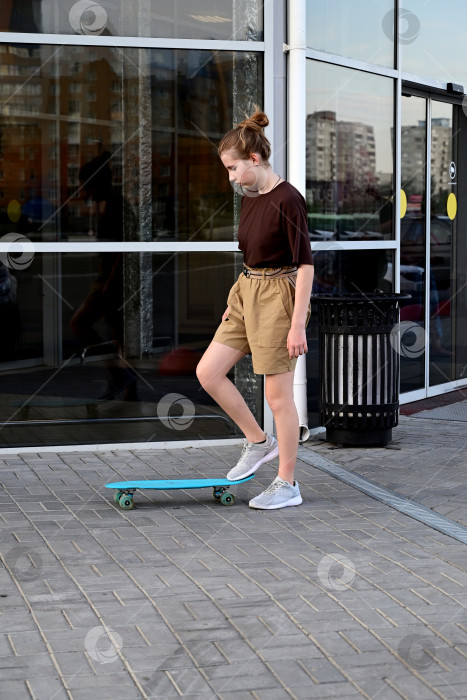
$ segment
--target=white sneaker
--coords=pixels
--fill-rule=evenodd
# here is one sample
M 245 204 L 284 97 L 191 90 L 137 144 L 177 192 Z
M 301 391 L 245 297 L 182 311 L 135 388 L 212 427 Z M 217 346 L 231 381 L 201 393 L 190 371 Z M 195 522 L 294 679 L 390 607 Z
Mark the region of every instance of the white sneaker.
M 298 481 L 295 481 L 293 486 L 288 482 L 277 476 L 270 486 L 263 492 L 249 501 L 249 507 L 260 509 L 278 509 L 283 507 L 300 505 L 303 501 L 300 493 Z
M 238 480 L 246 477 L 252 474 L 264 463 L 270 461 L 279 455 L 279 450 L 277 441 L 274 436 L 267 434 L 265 442 L 259 444 L 255 443 L 251 443 L 244 439 L 242 453 L 237 465 L 230 470 L 227 475 L 227 479 L 232 480 Z

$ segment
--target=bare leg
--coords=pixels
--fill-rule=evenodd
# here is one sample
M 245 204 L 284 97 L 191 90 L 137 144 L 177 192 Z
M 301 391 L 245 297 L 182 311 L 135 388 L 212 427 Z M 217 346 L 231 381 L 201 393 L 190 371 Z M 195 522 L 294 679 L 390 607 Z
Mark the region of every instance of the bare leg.
M 196 372 L 198 379 L 205 390 L 232 419 L 242 431 L 249 442 L 259 442 L 265 439 L 265 434 L 257 422 L 240 393 L 231 381 L 226 376 L 229 371 L 246 354 L 213 340 L 198 364 Z
M 293 395 L 293 385 L 294 371 L 266 376 L 266 387 L 265 392 L 268 403 L 274 415 L 279 449 L 279 470 L 278 475 L 284 480 L 294 485 L 294 476 L 299 440 L 299 421 Z
M 101 337 L 93 327 L 93 325 L 103 314 L 103 306 L 96 294 L 95 297 L 85 299 L 70 319 L 70 327 L 75 336 L 85 345 L 95 345 L 103 341 Z

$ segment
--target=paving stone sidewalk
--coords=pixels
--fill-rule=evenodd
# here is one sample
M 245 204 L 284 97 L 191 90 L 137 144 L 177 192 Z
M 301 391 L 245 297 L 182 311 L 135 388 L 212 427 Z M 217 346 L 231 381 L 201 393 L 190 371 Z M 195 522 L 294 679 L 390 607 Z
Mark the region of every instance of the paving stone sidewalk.
M 148 491 L 136 493 L 137 508 L 128 512 L 117 508 L 105 483 L 116 480 L 224 475 L 238 457 L 238 445 L 205 448 L 5 455 L 0 460 L 0 528 L 2 563 L 0 570 L 0 697 L 32 700 L 124 700 L 181 697 L 190 699 L 263 700 L 326 698 L 382 700 L 467 698 L 467 546 L 406 516 L 300 460 L 297 475 L 305 502 L 300 507 L 274 511 L 249 510 L 247 502 L 272 480 L 277 463 L 263 467 L 252 481 L 236 486 L 237 503 L 225 508 L 207 491 Z M 304 454 L 320 453 L 342 466 L 435 509 L 466 525 L 467 474 L 466 423 L 415 416 L 402 416 L 390 448 L 336 448 L 319 436 L 305 443 Z

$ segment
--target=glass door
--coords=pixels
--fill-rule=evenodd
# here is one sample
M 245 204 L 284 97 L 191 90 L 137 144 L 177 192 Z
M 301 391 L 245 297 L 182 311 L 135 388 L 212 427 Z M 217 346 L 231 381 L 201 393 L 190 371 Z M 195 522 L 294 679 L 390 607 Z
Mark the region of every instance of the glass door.
M 406 95 L 402 98 L 401 161 L 401 179 L 402 191 L 400 264 L 401 290 L 411 293 L 412 298 L 404 303 L 401 310 L 401 394 L 416 390 L 427 396 L 439 393 L 441 385 L 456 387 L 467 377 L 467 295 L 466 270 L 467 260 L 466 227 L 466 208 L 462 201 L 465 188 L 467 121 L 462 105 L 436 99 L 434 96 Z
M 402 303 L 400 318 L 401 322 L 401 393 L 424 389 L 426 356 L 425 352 L 426 324 L 425 318 L 426 252 L 426 186 L 427 132 L 426 123 L 427 100 L 416 96 L 406 96 L 402 98 L 401 155 L 401 233 L 400 256 L 400 291 L 411 294 L 411 299 Z

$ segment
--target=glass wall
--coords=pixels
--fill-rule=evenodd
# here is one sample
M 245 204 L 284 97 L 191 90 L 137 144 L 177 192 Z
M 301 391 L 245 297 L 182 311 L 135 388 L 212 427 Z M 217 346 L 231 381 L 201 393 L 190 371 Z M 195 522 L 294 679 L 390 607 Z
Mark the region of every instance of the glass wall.
M 467 50 L 464 27 L 467 21 L 467 3 L 463 0 L 453 0 L 447 5 L 436 0 L 407 0 L 398 3 L 399 8 L 396 16 L 396 0 L 334 0 L 330 2 L 323 0 L 307 0 L 307 46 L 314 49 L 367 63 L 392 68 L 396 67 L 396 38 L 398 43 L 400 66 L 403 72 L 418 76 L 417 81 L 436 80 L 445 83 L 457 83 L 467 87 Z
M 402 348 L 401 367 L 401 389 L 405 391 L 440 385 L 464 378 L 467 366 L 465 319 L 466 307 L 466 286 L 465 263 L 467 256 L 465 237 L 465 210 L 462 194 L 466 186 L 464 152 L 467 128 L 467 118 L 461 106 L 426 97 L 406 96 L 402 99 L 402 183 L 404 207 L 401 222 L 401 290 L 411 293 L 411 299 L 403 302 L 401 313 Z M 430 198 L 427 197 L 427 144 L 429 155 L 429 180 Z
M 306 173 L 310 228 L 316 240 L 333 237 L 337 240 L 391 240 L 394 236 L 392 205 L 394 174 L 394 85 L 392 79 L 315 61 L 307 61 L 307 156 Z
M 307 0 L 307 46 L 317 50 L 340 55 L 366 62 L 390 67 L 394 67 L 395 53 L 393 37 L 394 17 L 394 0 L 355 0 L 351 3 L 347 0 Z
M 314 251 L 315 271 L 314 291 L 320 293 L 370 292 L 374 289 L 390 290 L 395 283 L 412 297 L 401 303 L 401 392 L 419 392 L 419 397 L 462 384 L 467 376 L 467 342 L 465 316 L 467 307 L 465 213 L 463 192 L 465 188 L 467 115 L 464 93 L 467 85 L 466 52 L 462 20 L 466 18 L 467 6 L 463 0 L 455 0 L 447 6 L 433 0 L 409 0 L 402 5 L 391 0 L 358 0 L 354 3 L 307 0 L 307 197 L 310 237 L 318 249 Z M 400 241 L 394 206 L 399 197 L 394 188 L 399 167 L 401 182 Z M 402 70 L 403 95 L 396 94 L 396 68 Z M 394 280 L 394 253 L 400 256 L 400 277 Z M 388 249 L 373 247 L 365 241 L 388 241 Z M 461 84 L 456 90 L 448 83 Z
M 306 104 L 306 190 L 309 232 L 313 251 L 314 269 L 313 294 L 371 293 L 377 290 L 391 292 L 394 288 L 394 271 L 395 251 L 391 249 L 361 247 L 375 242 L 394 241 L 395 119 L 394 79 L 346 67 L 309 59 L 307 63 Z M 317 305 L 312 303 L 312 315 L 307 333 L 309 351 L 307 357 L 308 403 L 310 425 L 316 425 L 318 421 L 319 356 L 317 330 Z M 325 16 L 324 5 L 309 3 L 312 17 L 319 10 Z M 352 33 L 341 28 L 339 36 L 352 40 Z M 338 46 L 327 43 L 327 50 L 338 52 Z M 353 52 L 350 42 L 342 51 Z M 342 17 L 350 18 L 345 8 Z
M 401 345 L 402 349 L 400 365 L 401 377 L 401 392 L 410 391 L 423 388 L 425 384 L 425 336 L 426 232 L 426 120 L 427 103 L 426 99 L 406 95 L 402 98 L 401 121 L 401 185 L 404 195 L 404 204 L 401 213 L 400 278 L 401 292 L 410 293 L 411 299 L 401 302 Z
M 216 253 L 91 253 L 35 254 L 26 270 L 17 270 L 2 264 L 2 300 L 0 307 L 3 328 L 10 329 L 2 345 L 0 393 L 0 440 L 3 445 L 31 445 L 130 442 L 224 438 L 238 435 L 237 428 L 200 386 L 195 373 L 196 364 L 209 343 L 225 309 L 228 291 L 234 280 L 234 254 Z M 262 408 L 258 400 L 256 415 L 262 422 Z M 113 272 L 103 280 L 103 270 Z M 134 277 L 140 281 L 135 290 Z
M 463 202 L 459 203 L 466 188 L 465 152 L 467 120 L 461 106 L 431 100 L 431 216 L 430 239 L 430 267 L 429 271 L 430 287 L 430 360 L 429 383 L 432 387 L 464 376 L 467 365 L 467 350 L 464 330 L 466 313 L 465 298 L 465 267 L 467 261 L 465 239 L 465 207 Z
M 238 436 L 237 428 L 200 387 L 194 369 L 222 318 L 229 289 L 241 265 L 235 244 L 239 209 L 216 149 L 222 135 L 263 100 L 263 49 L 253 44 L 262 39 L 262 5 L 255 0 L 172 2 L 110 0 L 96 3 L 49 0 L 9 0 L 0 6 L 1 31 L 138 37 L 134 47 L 108 46 L 98 38 L 90 45 L 17 43 L 10 40 L 0 45 L 0 263 L 0 312 L 7 334 L 0 350 L 0 445 L 20 446 L 197 440 Z M 262 377 L 255 377 L 248 357 L 230 373 L 259 421 L 263 422 Z M 252 50 L 229 50 L 229 40 L 247 40 Z M 145 46 L 145 37 L 167 37 L 163 47 Z M 175 44 L 182 38 L 198 40 L 194 47 L 180 48 Z M 221 51 L 210 39 L 223 39 Z M 212 250 L 222 241 L 225 253 Z
M 0 14 L 0 31 L 119 36 L 228 40 L 262 40 L 262 4 L 257 0 L 167 0 L 101 0 L 97 3 L 84 0 L 2 0 Z
M 263 4 L 257 0 L 134 0 L 6 0 L 0 3 L 0 32 L 11 32 L 0 46 L 0 304 L 5 335 L 0 352 L 1 443 L 12 445 L 132 442 L 224 437 L 235 434 L 235 427 L 200 388 L 194 373 L 195 362 L 211 339 L 225 306 L 226 295 L 240 265 L 235 243 L 240 204 L 234 198 L 216 149 L 221 136 L 257 104 L 274 105 L 270 135 L 285 134 L 286 105 L 279 105 L 285 60 L 282 42 L 287 42 L 286 1 L 264 6 L 271 13 L 267 48 L 263 43 Z M 313 292 L 364 292 L 393 290 L 396 248 L 395 195 L 395 154 L 399 135 L 402 141 L 402 186 L 407 196 L 407 212 L 401 223 L 401 291 L 411 291 L 414 301 L 403 308 L 409 322 L 415 306 L 423 334 L 427 279 L 436 283 L 437 302 L 430 302 L 430 332 L 442 331 L 438 356 L 435 336 L 429 336 L 432 387 L 465 376 L 466 257 L 462 190 L 459 185 L 457 219 L 449 219 L 440 191 L 431 186 L 433 213 L 445 234 L 431 230 L 430 276 L 425 278 L 426 240 L 419 236 L 425 224 L 426 184 L 419 170 L 424 164 L 427 129 L 423 98 L 411 98 L 410 107 L 402 106 L 402 135 L 396 133 L 395 56 L 402 56 L 402 70 L 447 81 L 463 82 L 461 21 L 453 22 L 432 41 L 431 23 L 444 26 L 437 3 L 408 1 L 395 18 L 395 0 L 307 1 L 306 154 L 306 192 L 310 240 L 314 249 L 315 275 Z M 433 112 L 431 149 L 443 143 L 445 152 L 463 173 L 464 129 L 454 136 L 465 115 L 460 109 L 449 114 Z M 230 375 L 262 421 L 262 379 L 254 376 L 248 358 Z M 315 321 L 311 318 L 307 362 L 310 425 L 314 426 L 318 367 Z M 423 352 L 415 358 L 402 357 L 404 390 L 427 388 L 428 373 Z M 36 251 L 12 249 L 16 242 L 36 245 Z M 444 119 L 450 119 L 450 138 L 441 138 Z M 452 4 L 459 20 L 465 13 L 458 0 Z M 55 45 L 40 34 L 62 34 Z M 278 155 L 286 145 L 274 138 L 273 150 Z M 275 59 L 264 64 L 264 51 Z M 263 83 L 271 90 L 264 101 Z
M 2 108 L 0 114 L 0 150 L 9 169 L 0 180 L 0 211 L 7 212 L 13 201 L 22 211 L 16 221 L 7 216 L 0 220 L 0 234 L 18 232 L 35 241 L 182 241 L 233 240 L 233 210 L 231 190 L 215 146 L 234 120 L 234 112 L 261 98 L 262 55 L 209 51 L 128 49 L 78 46 L 2 45 L 0 49 L 5 75 L 1 78 Z M 237 77 L 239 72 L 250 83 L 247 91 Z
M 449 4 L 441 3 L 436 0 L 404 0 L 404 9 L 400 9 L 401 65 L 403 71 L 433 80 L 458 83 L 467 86 L 467 45 L 465 39 L 465 28 L 467 20 L 467 3 L 463 0 L 451 0 Z

